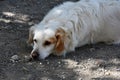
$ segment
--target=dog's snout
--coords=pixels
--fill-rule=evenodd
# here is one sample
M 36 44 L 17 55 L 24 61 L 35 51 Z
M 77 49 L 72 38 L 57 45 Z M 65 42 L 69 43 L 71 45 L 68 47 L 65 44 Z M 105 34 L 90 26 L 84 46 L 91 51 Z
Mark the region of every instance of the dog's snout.
M 38 52 L 33 52 L 32 54 L 31 52 L 31 57 L 35 59 L 36 58 L 39 56 Z

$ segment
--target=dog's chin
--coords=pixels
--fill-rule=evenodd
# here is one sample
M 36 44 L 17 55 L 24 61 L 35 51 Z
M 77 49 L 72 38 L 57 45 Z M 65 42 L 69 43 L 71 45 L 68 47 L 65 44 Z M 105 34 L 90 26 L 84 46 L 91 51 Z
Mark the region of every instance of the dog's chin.
M 43 60 L 47 58 L 50 54 L 51 53 L 42 53 L 44 54 L 39 54 L 38 58 L 39 60 Z
M 39 56 L 33 57 L 29 56 L 32 58 L 30 59 L 37 60 L 44 60 L 49 56 L 43 57 Z
M 39 60 L 39 56 L 36 56 L 34 57 L 30 55 L 30 59 L 33 60 Z
M 39 55 L 34 56 L 30 55 L 30 58 L 34 60 L 44 60 L 49 57 L 52 53 L 46 53 L 42 54 L 36 53 Z

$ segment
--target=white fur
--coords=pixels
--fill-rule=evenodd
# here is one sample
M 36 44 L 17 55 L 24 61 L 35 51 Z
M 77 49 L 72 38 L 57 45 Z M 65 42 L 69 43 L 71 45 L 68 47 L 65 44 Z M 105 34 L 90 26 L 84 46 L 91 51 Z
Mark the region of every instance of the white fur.
M 61 28 L 67 33 L 66 37 L 64 41 L 65 50 L 61 53 L 63 54 L 67 52 L 72 51 L 76 48 L 74 47 L 79 47 L 83 45 L 88 44 L 100 42 L 108 42 L 117 44 L 120 43 L 120 1 L 116 0 L 81 0 L 83 1 L 73 2 L 66 2 L 62 4 L 59 6 L 57 6 L 50 11 L 38 25 L 34 26 L 34 38 L 38 39 L 38 43 L 35 43 L 33 47 L 33 51 L 35 51 L 37 48 L 41 58 L 43 59 L 50 55 L 51 52 L 52 54 L 52 48 L 53 50 L 55 45 L 53 44 L 46 48 L 42 46 L 42 44 L 44 41 L 46 39 L 55 35 L 55 33 L 56 29 Z

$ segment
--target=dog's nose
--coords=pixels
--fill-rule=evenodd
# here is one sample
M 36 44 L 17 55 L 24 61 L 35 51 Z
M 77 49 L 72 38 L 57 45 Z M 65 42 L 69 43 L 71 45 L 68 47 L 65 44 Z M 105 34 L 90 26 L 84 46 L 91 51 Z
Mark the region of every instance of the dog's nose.
M 32 54 L 31 52 L 31 57 L 34 59 L 38 57 L 39 56 L 38 52 L 33 52 Z

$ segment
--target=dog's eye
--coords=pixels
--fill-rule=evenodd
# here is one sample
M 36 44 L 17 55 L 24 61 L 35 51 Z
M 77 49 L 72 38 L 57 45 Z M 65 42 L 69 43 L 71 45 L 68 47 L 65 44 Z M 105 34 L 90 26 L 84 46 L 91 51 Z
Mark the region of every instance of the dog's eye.
M 35 39 L 32 41 L 37 42 L 37 40 Z
M 49 41 L 45 41 L 43 45 L 46 46 L 48 46 L 52 43 Z

